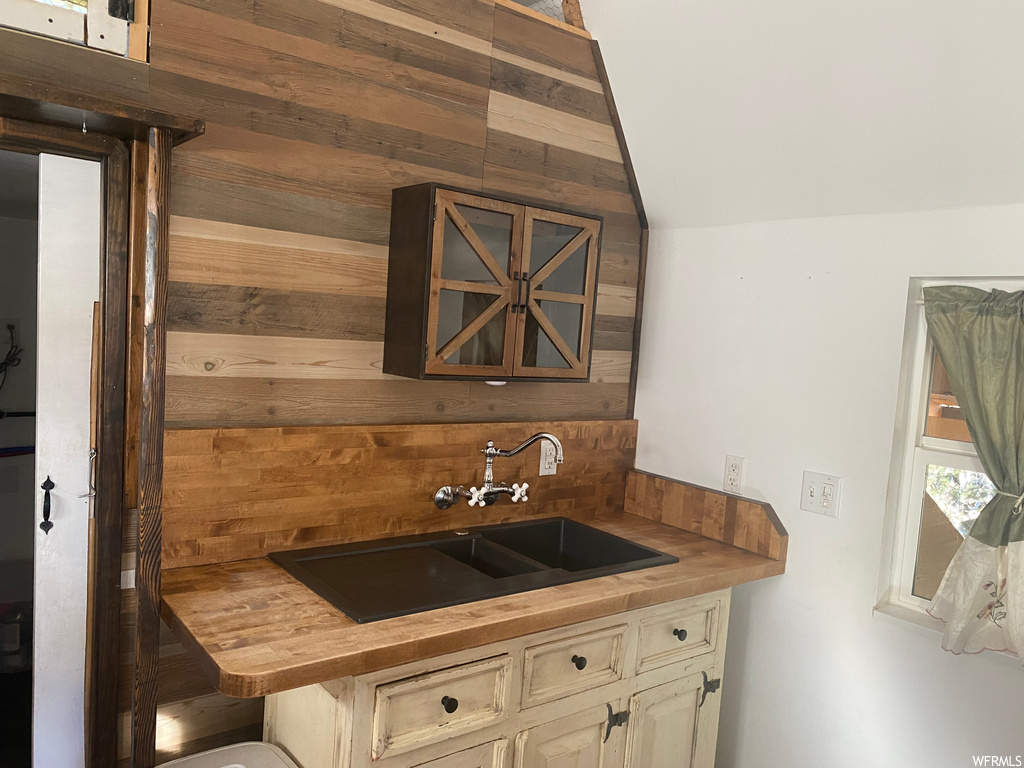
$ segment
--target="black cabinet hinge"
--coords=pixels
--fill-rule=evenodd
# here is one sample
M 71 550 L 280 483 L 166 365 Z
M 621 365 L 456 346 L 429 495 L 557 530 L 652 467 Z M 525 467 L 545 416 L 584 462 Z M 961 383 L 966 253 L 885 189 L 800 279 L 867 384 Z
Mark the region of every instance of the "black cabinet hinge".
M 701 698 L 699 706 L 703 706 L 705 700 L 708 694 L 717 692 L 721 685 L 721 679 L 719 678 L 713 680 L 709 680 L 706 672 L 702 670 L 703 680 L 703 686 Z
M 604 742 L 608 742 L 612 728 L 622 726 L 628 723 L 630 713 L 626 710 L 617 713 L 613 712 L 611 704 L 607 704 L 608 712 L 608 718 Z

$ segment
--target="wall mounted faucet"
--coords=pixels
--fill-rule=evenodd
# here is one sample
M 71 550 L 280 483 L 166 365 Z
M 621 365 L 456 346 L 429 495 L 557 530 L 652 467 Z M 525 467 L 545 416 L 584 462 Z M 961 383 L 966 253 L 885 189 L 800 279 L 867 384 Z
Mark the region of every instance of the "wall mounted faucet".
M 528 483 L 513 483 L 511 487 L 503 483 L 495 485 L 493 481 L 493 462 L 495 457 L 513 457 L 537 441 L 544 439 L 548 440 L 554 445 L 556 453 L 555 463 L 563 463 L 563 452 L 561 443 L 555 436 L 547 432 L 536 433 L 512 450 L 496 449 L 492 440 L 481 451 L 485 456 L 486 463 L 483 487 L 479 489 L 472 487 L 467 491 L 462 485 L 455 488 L 444 486 L 435 493 L 434 502 L 439 509 L 447 509 L 457 503 L 460 497 L 466 498 L 470 506 L 476 505 L 485 506 L 495 503 L 501 494 L 509 494 L 513 502 L 527 501 Z

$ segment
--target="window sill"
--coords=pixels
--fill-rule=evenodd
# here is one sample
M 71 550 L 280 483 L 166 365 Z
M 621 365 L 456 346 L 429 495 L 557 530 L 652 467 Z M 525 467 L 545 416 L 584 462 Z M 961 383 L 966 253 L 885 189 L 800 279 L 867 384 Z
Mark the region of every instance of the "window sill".
M 881 616 L 883 621 L 894 626 L 905 628 L 905 623 L 910 623 L 935 632 L 940 635 L 944 629 L 944 622 L 931 616 L 921 609 L 889 602 L 882 602 L 873 607 L 873 614 Z M 986 658 L 1000 657 L 1001 661 L 1009 662 L 1015 669 L 1022 670 L 1022 660 L 1009 651 L 985 651 L 979 654 L 970 654 Z
M 924 628 L 932 630 L 940 634 L 943 632 L 944 624 L 941 620 L 931 616 L 921 609 L 890 602 L 882 602 L 873 607 L 873 613 L 911 623 Z

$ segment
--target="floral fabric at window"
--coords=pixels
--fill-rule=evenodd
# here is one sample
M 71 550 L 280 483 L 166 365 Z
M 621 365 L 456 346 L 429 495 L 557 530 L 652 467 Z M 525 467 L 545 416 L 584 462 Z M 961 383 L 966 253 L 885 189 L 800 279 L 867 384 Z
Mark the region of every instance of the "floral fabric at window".
M 925 287 L 925 308 L 929 332 L 979 458 L 995 492 L 980 511 L 945 574 L 928 611 L 946 623 L 942 646 L 955 653 L 1005 649 L 1020 656 L 1024 646 L 1024 431 L 1024 292 L 985 291 L 967 286 Z M 977 487 L 970 492 L 977 497 L 981 492 Z M 941 483 L 939 471 L 934 482 Z

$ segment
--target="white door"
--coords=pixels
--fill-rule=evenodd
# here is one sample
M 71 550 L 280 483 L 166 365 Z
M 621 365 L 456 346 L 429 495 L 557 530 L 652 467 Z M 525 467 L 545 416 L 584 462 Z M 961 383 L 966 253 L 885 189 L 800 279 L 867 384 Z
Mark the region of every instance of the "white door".
M 83 768 L 85 760 L 84 713 L 89 530 L 91 374 L 93 307 L 99 298 L 102 228 L 101 163 L 43 154 L 39 166 L 36 472 L 33 673 L 33 765 L 39 768 Z M 50 494 L 50 531 L 42 531 L 44 496 L 42 486 L 48 477 L 53 484 Z

